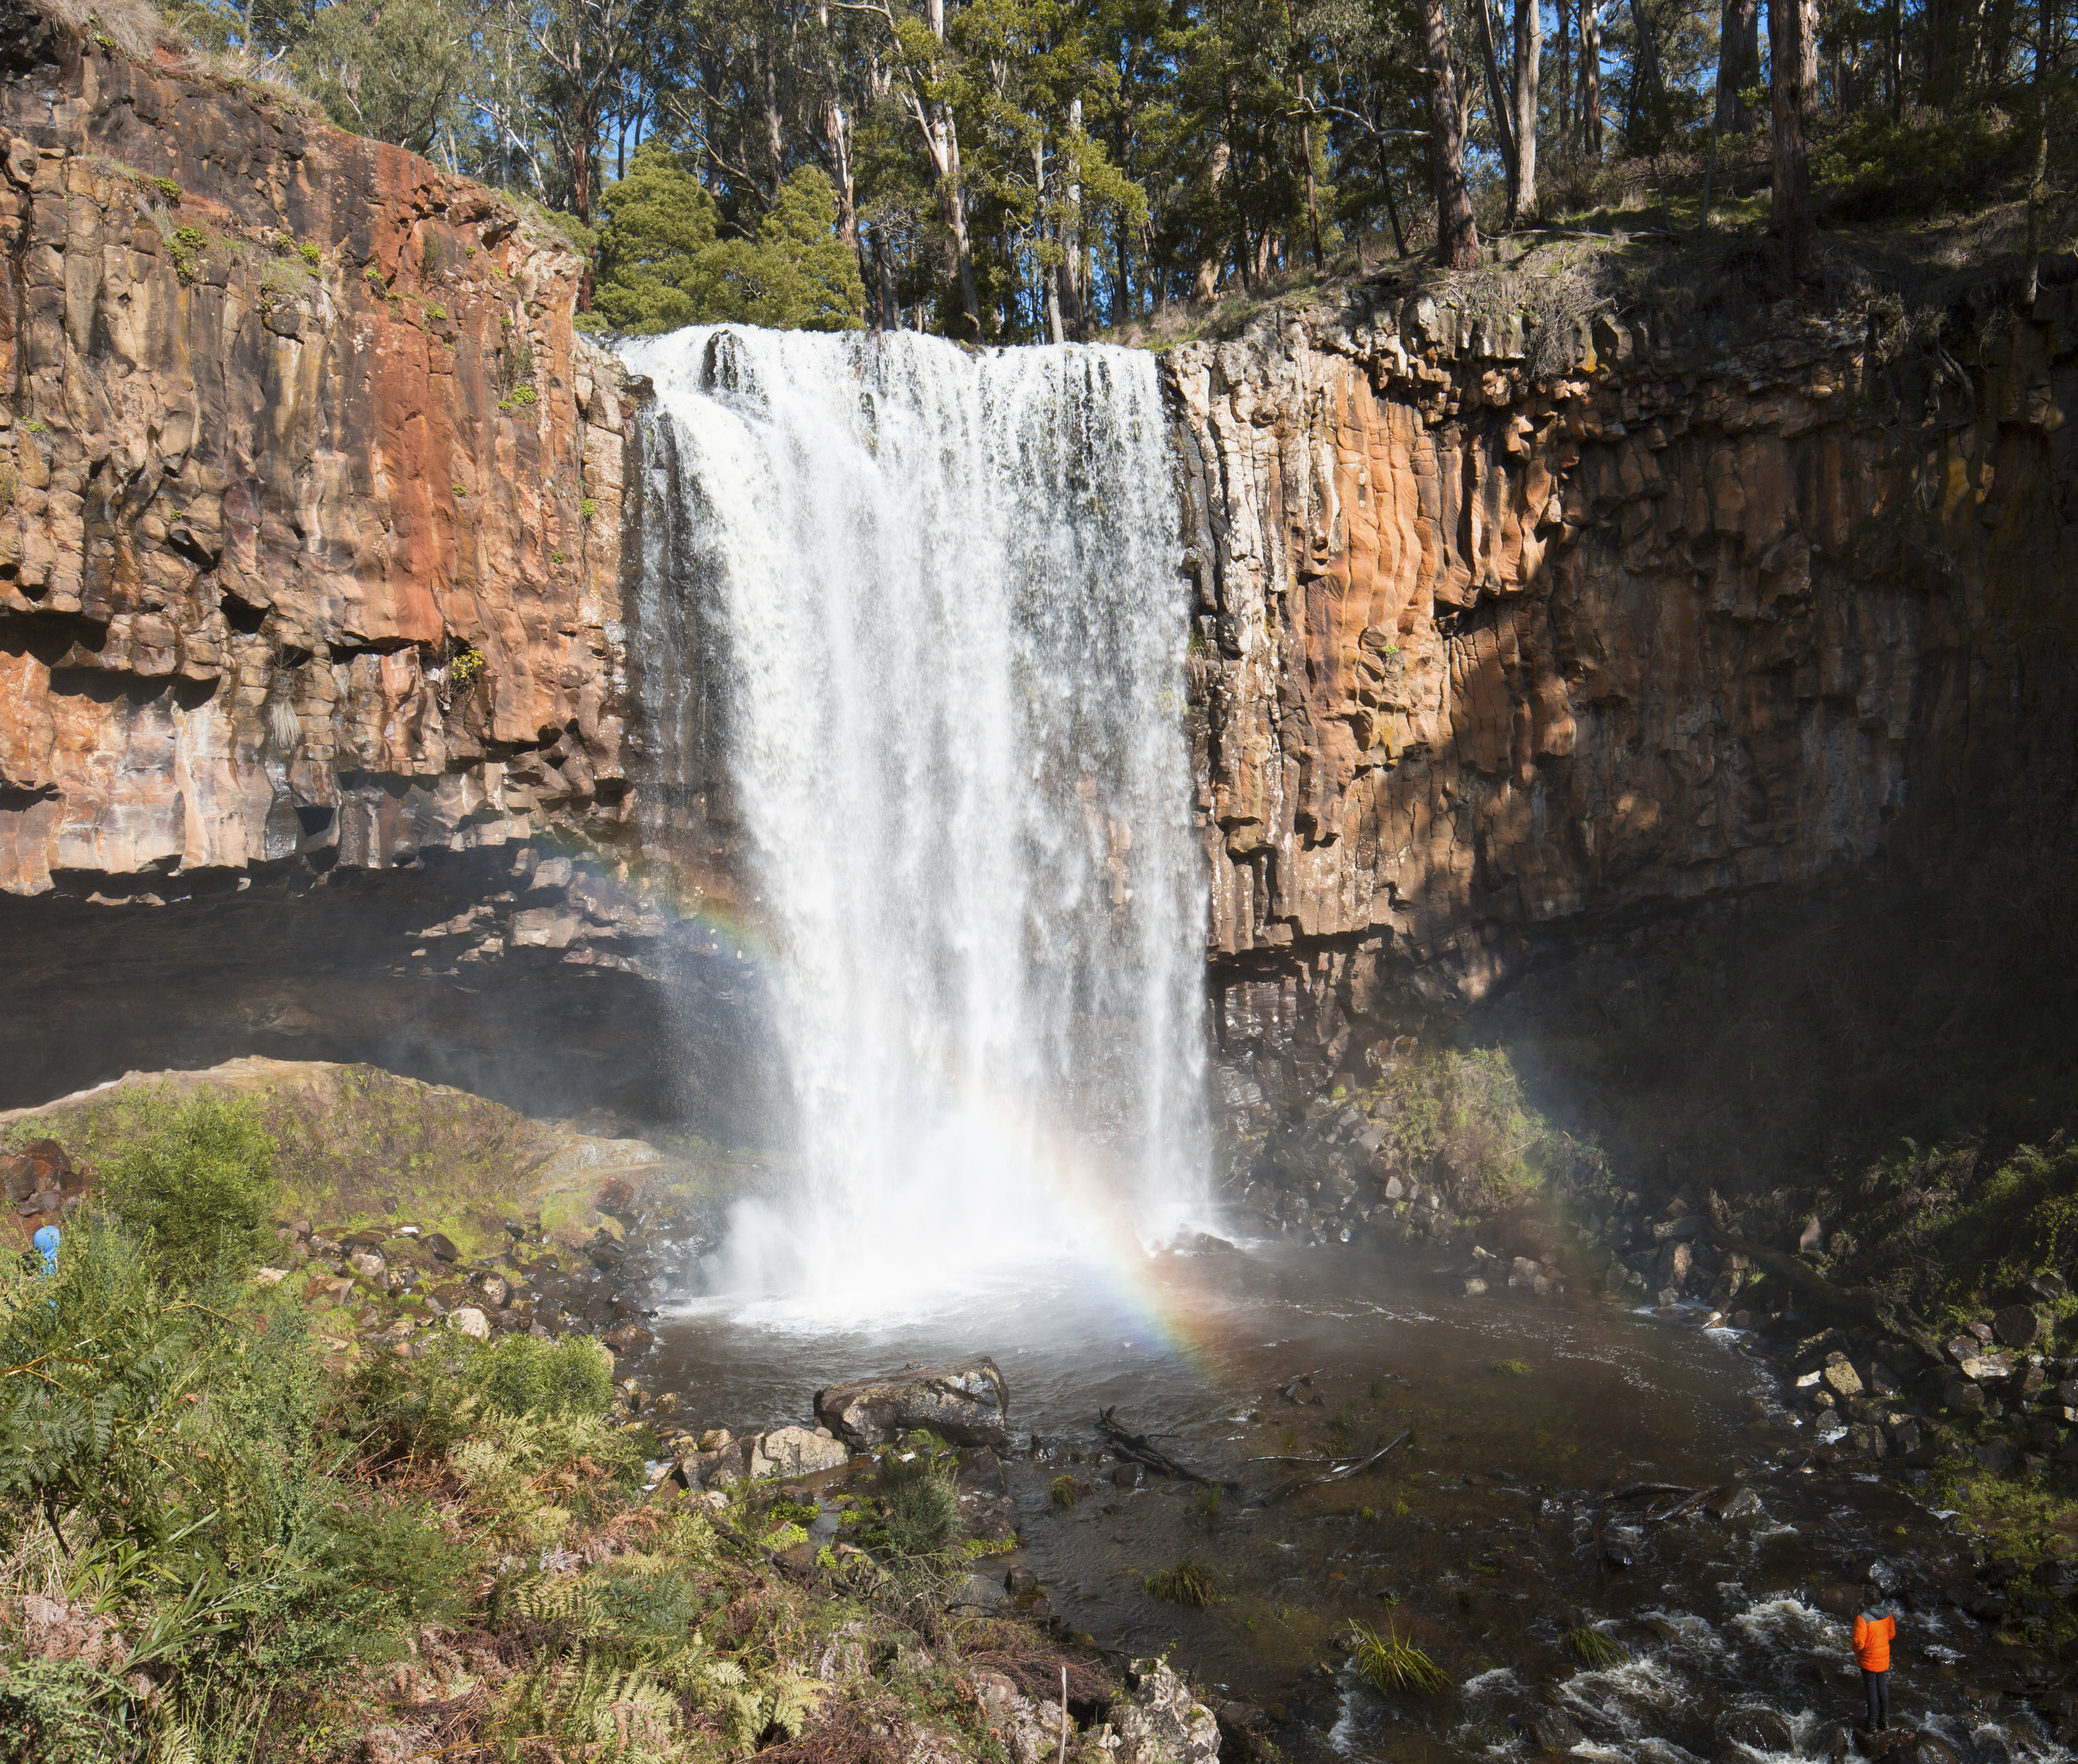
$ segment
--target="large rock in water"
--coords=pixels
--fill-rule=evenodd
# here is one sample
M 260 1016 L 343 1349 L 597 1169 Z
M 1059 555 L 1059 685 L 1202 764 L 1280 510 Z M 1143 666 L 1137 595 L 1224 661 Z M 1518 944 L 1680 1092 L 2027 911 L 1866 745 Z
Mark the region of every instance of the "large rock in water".
M 894 1441 L 903 1431 L 925 1427 L 957 1445 L 1008 1448 L 1010 1439 L 1007 1421 L 1009 1400 L 1007 1381 L 992 1358 L 982 1356 L 937 1366 L 907 1367 L 881 1378 L 832 1387 L 817 1393 L 815 1404 L 817 1420 L 858 1450 Z

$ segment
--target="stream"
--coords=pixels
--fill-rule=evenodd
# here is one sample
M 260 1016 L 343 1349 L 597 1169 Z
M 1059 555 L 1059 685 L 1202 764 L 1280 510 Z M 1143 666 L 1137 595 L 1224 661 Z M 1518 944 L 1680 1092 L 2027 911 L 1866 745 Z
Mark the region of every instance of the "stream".
M 1739 1335 L 1591 1300 L 1463 1296 L 1458 1275 L 1407 1254 L 1268 1245 L 1115 1263 L 1070 1260 L 930 1299 L 854 1328 L 785 1301 L 702 1300 L 660 1323 L 655 1385 L 683 1393 L 690 1419 L 741 1430 L 807 1418 L 818 1384 L 987 1352 L 1007 1376 L 1016 1448 L 1003 1469 L 1022 1547 L 984 1570 L 1028 1569 L 1061 1622 L 1121 1654 L 1167 1651 L 1210 1696 L 1263 1709 L 1288 1753 L 1327 1758 L 1531 1757 L 1542 1752 L 1664 1764 L 1841 1754 L 1862 1702 L 1844 1618 L 1873 1579 L 1902 1601 L 1889 1745 L 1918 1764 L 2065 1758 L 2029 1698 L 2050 1675 L 2043 1657 L 2003 1645 L 1957 1604 L 1976 1585 L 1971 1551 L 1939 1516 L 1876 1475 L 1812 1465 L 1809 1437 L 1779 1402 L 1779 1378 Z M 1354 1678 L 1347 1638 L 1353 1622 L 1417 1642 L 1454 1681 L 1436 1697 L 1376 1694 Z M 1115 1463 L 1096 1430 L 1097 1411 L 1115 1406 L 1118 1418 L 1224 1489 L 1215 1505 L 1203 1488 Z M 1154 1599 L 1145 1578 L 1187 1557 L 1214 1569 L 1222 1596 L 1199 1609 Z M 1287 1490 L 1406 1435 L 1372 1471 L 1327 1485 Z M 1073 1478 L 1071 1506 L 1051 1491 Z

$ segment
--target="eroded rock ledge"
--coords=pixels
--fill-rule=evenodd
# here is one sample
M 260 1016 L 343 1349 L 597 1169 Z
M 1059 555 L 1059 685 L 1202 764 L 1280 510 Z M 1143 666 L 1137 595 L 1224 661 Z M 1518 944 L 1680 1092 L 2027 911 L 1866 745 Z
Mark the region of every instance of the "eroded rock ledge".
M 1881 357 L 1864 323 L 1788 320 L 1780 340 L 1739 351 L 1600 320 L 1559 340 L 1560 371 L 1538 370 L 1519 312 L 1473 317 L 1468 295 L 1362 291 L 1338 312 L 1278 313 L 1234 342 L 1179 347 L 1169 366 L 1183 433 L 1198 604 L 1190 678 L 1219 1027 L 1229 1052 L 1300 1046 L 1353 1066 L 1382 1027 L 1476 1003 L 1537 952 L 1632 921 L 1872 862 L 1936 866 L 2020 810 L 2070 815 L 2075 566 L 2072 446 L 2064 417 L 2078 388 L 2068 287 L 2050 288 L 2036 311 L 1963 352 Z
M 378 870 L 429 850 L 496 846 L 554 825 L 609 832 L 623 812 L 619 549 L 623 418 L 618 365 L 571 330 L 578 256 L 502 198 L 398 149 L 340 134 L 256 84 L 228 90 L 174 66 L 142 67 L 51 23 L 22 0 L 0 0 L 0 228 L 10 267 L 0 289 L 0 891 L 33 895 L 75 877 L 229 870 L 293 857 Z

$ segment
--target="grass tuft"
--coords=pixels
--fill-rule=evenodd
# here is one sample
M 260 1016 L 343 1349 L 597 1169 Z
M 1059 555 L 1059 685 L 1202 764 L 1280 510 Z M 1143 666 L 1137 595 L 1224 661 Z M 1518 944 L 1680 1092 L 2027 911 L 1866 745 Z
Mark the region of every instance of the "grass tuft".
M 1593 1669 L 1604 1668 L 1621 1663 L 1630 1657 L 1628 1649 L 1613 1638 L 1591 1626 L 1581 1625 L 1567 1631 L 1562 1639 L 1564 1648 L 1585 1667 Z
M 1219 1602 L 1224 1593 L 1224 1578 L 1212 1565 L 1187 1555 L 1170 1566 L 1150 1574 L 1143 1581 L 1143 1590 L 1154 1598 L 1189 1608 L 1201 1609 Z
M 1398 1692 L 1417 1696 L 1434 1696 L 1449 1689 L 1452 1681 L 1423 1649 L 1397 1633 L 1396 1628 L 1390 1624 L 1383 1635 L 1370 1626 L 1361 1623 L 1355 1626 L 1354 1666 L 1359 1679 L 1380 1693 Z
M 1531 1369 L 1527 1363 L 1520 1360 L 1510 1357 L 1495 1362 L 1492 1369 L 1497 1373 L 1505 1376 L 1517 1377 L 1527 1376 Z

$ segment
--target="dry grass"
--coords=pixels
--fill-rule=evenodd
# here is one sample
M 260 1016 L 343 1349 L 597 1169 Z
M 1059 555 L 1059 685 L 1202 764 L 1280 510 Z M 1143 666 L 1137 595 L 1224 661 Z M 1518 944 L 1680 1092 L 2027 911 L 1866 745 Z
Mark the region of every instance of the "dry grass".
M 153 62 L 161 49 L 175 53 L 185 52 L 188 46 L 146 0 L 27 0 L 31 6 L 52 21 L 105 47 L 137 61 Z

